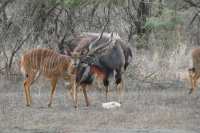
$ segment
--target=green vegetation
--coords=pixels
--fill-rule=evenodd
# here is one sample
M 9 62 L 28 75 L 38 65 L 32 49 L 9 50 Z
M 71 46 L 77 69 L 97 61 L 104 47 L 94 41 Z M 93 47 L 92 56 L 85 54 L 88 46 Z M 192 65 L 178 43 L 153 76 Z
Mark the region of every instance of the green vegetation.
M 178 14 L 174 14 L 175 11 L 173 10 L 166 9 L 162 12 L 164 12 L 161 16 L 153 17 L 148 18 L 145 24 L 145 28 L 148 30 L 158 30 L 162 29 L 167 30 L 174 30 L 176 26 L 176 25 L 181 24 L 183 24 L 183 17 Z
M 0 59 L 2 60 L 0 68 L 3 72 L 6 70 L 12 70 L 17 63 L 17 60 L 23 50 L 28 48 L 37 47 L 49 47 L 54 49 L 58 49 L 58 44 L 65 42 L 72 33 L 83 32 L 102 32 L 103 28 L 107 32 L 117 32 L 123 39 L 128 41 L 134 48 L 147 50 L 164 48 L 166 50 L 173 50 L 180 47 L 182 45 L 189 45 L 186 47 L 191 47 L 194 45 L 200 45 L 200 23 L 199 12 L 200 6 L 198 0 L 176 0 L 178 1 L 170 0 L 94 0 L 35 0 L 33 1 L 9 0 L 7 1 L 2 1 L 0 13 Z
M 81 2 L 85 1 L 83 0 L 49 0 L 52 5 L 60 4 L 61 5 L 65 7 L 73 7 L 71 8 L 76 7 L 77 7 L 81 5 Z

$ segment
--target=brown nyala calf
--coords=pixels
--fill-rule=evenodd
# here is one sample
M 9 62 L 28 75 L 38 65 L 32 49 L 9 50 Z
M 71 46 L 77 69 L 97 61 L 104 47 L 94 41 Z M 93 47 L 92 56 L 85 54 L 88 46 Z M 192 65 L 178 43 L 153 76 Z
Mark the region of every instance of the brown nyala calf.
M 193 67 L 189 69 L 188 68 L 190 83 L 191 81 L 191 88 L 189 92 L 189 94 L 193 93 L 197 86 L 197 82 L 200 76 L 200 48 L 195 48 L 192 52 L 192 57 Z
M 75 72 L 73 60 L 72 58 L 68 56 L 62 55 L 53 51 L 53 50 L 43 48 L 39 48 L 37 49 L 33 49 L 27 52 L 21 57 L 20 64 L 21 72 L 25 75 L 24 86 L 24 90 L 26 98 L 26 105 L 30 107 L 32 100 L 30 93 L 30 87 L 37 78 L 41 75 L 42 75 L 51 81 L 51 85 L 52 89 L 51 88 L 51 93 L 48 105 L 48 107 L 51 107 L 53 96 L 55 92 L 57 81 L 61 78 L 70 82 L 69 86 L 71 90 L 71 95 L 73 89 L 74 93 L 72 94 L 75 94 L 75 85 L 73 73 Z M 74 95 L 73 99 L 75 100 L 75 95 Z

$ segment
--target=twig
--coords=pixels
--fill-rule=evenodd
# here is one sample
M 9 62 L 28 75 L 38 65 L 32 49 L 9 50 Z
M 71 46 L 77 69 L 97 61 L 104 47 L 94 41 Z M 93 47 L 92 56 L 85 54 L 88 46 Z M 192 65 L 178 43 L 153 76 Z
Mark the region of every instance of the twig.
M 145 76 L 142 80 L 143 81 L 148 80 L 146 79 L 150 78 L 156 74 L 156 72 L 153 72 Z
M 31 34 L 30 32 L 26 37 L 25 39 L 19 41 L 21 41 L 18 46 L 16 43 L 15 47 L 12 52 L 11 55 L 8 66 L 9 70 L 10 69 L 12 65 L 13 59 L 15 55 L 21 48 L 24 44 L 29 38 Z
M 8 4 L 14 2 L 14 0 L 7 0 L 7 1 L 3 3 L 3 4 L 0 8 L 0 13 L 3 11 Z
M 199 16 L 200 11 L 198 11 L 194 16 L 191 21 L 190 20 L 189 26 L 192 26 L 193 22 L 196 20 L 197 16 Z
M 185 2 L 189 4 L 193 7 L 200 8 L 200 4 L 199 6 L 198 3 L 193 2 L 195 1 L 189 0 L 184 0 Z

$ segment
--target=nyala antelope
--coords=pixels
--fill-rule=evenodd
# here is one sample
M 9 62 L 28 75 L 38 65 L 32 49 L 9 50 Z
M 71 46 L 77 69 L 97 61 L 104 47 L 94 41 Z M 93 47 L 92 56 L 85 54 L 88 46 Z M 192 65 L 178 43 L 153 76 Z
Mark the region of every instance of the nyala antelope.
M 121 103 L 121 92 L 123 88 L 123 84 L 122 73 L 126 70 L 128 65 L 130 64 L 132 57 L 132 51 L 130 46 L 118 36 L 113 34 L 107 33 L 100 35 L 100 33 L 82 33 L 84 34 L 76 35 L 68 40 L 67 45 L 67 54 L 70 55 L 76 54 L 81 55 L 79 59 L 80 59 L 78 64 L 77 66 L 76 75 L 76 79 L 77 87 L 80 86 L 82 87 L 86 102 L 87 105 L 89 105 L 89 101 L 87 97 L 86 88 L 92 84 L 94 80 L 94 79 L 98 80 L 102 82 L 106 90 L 106 100 L 107 100 L 109 88 L 109 77 L 110 77 L 114 76 L 116 85 L 117 91 L 119 95 L 119 100 Z M 64 53 L 65 50 L 61 49 L 60 48 L 60 53 Z
M 189 92 L 189 94 L 193 93 L 194 91 L 197 87 L 197 82 L 200 76 L 200 48 L 195 48 L 192 52 L 192 57 L 193 67 L 189 69 L 188 69 L 190 81 L 191 83 L 191 88 Z
M 55 92 L 57 81 L 61 78 L 70 82 L 71 95 L 76 93 L 72 93 L 72 91 L 76 91 L 72 88 L 74 87 L 75 89 L 74 78 L 73 74 L 75 70 L 74 67 L 74 63 L 72 58 L 68 56 L 57 53 L 52 50 L 43 48 L 39 48 L 37 49 L 33 49 L 27 52 L 21 57 L 20 64 L 21 71 L 25 76 L 24 85 L 24 89 L 26 100 L 26 106 L 30 106 L 32 102 L 32 99 L 30 93 L 30 87 L 37 78 L 41 75 L 42 75 L 51 81 L 51 92 L 48 107 L 51 107 L 52 103 L 53 96 Z M 75 100 L 75 95 L 73 95 L 73 99 Z

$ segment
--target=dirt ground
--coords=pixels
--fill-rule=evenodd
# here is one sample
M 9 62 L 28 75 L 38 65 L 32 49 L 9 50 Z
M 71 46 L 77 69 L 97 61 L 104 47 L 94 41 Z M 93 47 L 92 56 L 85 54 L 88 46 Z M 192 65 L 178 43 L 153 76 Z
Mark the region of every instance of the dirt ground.
M 126 87 L 124 94 L 122 107 L 108 110 L 102 108 L 102 102 L 105 102 L 105 94 L 98 90 L 90 90 L 89 95 L 91 103 L 91 107 L 85 107 L 85 103 L 81 92 L 79 95 L 80 99 L 78 111 L 74 109 L 72 101 L 62 83 L 58 85 L 51 109 L 47 107 L 48 99 L 50 92 L 50 85 L 45 81 L 42 86 L 37 84 L 32 86 L 32 93 L 33 103 L 31 107 L 25 107 L 25 100 L 23 96 L 22 81 L 13 82 L 11 81 L 2 81 L 0 87 L 0 133 L 76 133 L 150 133 L 199 133 L 200 129 L 200 90 L 197 90 L 194 95 L 188 95 L 188 90 L 184 83 L 179 81 L 158 82 L 154 82 L 127 80 Z M 110 97 L 110 101 L 116 100 L 117 96 L 116 91 L 111 89 Z

